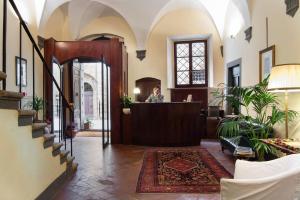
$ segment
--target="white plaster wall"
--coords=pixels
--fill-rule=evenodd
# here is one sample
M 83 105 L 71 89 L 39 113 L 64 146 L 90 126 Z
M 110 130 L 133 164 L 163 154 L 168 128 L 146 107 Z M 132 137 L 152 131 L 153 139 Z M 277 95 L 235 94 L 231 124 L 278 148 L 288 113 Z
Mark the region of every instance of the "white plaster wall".
M 267 47 L 266 44 L 266 17 L 269 17 L 269 45 L 276 45 L 276 64 L 291 63 L 300 63 L 300 25 L 300 12 L 297 13 L 294 18 L 292 18 L 284 13 L 286 8 L 284 1 L 278 0 L 249 0 L 250 10 L 253 29 L 253 37 L 250 43 L 244 40 L 245 36 L 243 31 L 249 27 L 244 27 L 234 38 L 230 38 L 229 34 L 224 40 L 224 61 L 225 65 L 230 62 L 237 59 L 242 58 L 242 86 L 249 86 L 258 83 L 259 79 L 259 51 Z M 289 104 L 290 108 L 300 112 L 300 94 L 290 94 L 290 102 Z M 300 123 L 296 122 L 290 124 L 290 136 L 293 137 L 300 138 Z M 282 125 L 277 128 L 278 135 L 285 136 L 283 125 Z
M 16 84 L 16 76 L 15 57 L 19 55 L 19 22 L 8 2 L 8 8 L 7 39 L 7 48 L 5 49 L 7 56 L 7 90 L 18 92 L 20 88 Z M 31 99 L 33 92 L 33 78 L 32 80 L 33 72 L 32 45 L 24 30 L 22 32 L 22 57 L 27 60 L 27 87 L 23 87 L 22 91 L 26 93 L 27 95 L 26 99 Z M 34 7 L 27 6 L 20 9 L 22 15 L 26 16 L 27 24 L 35 40 L 37 37 L 37 30 L 34 11 Z M 35 77 L 36 89 L 36 96 L 42 96 L 42 84 L 37 84 L 42 82 L 42 67 L 41 61 L 35 53 L 35 65 L 36 73 Z M 3 51 L 2 46 L 3 28 L 1 24 L 0 29 L 0 47 Z M 0 0 L 0 6 L 1 4 L 0 13 L 0 19 L 2 23 L 3 11 L 3 0 Z M 30 2 L 28 0 L 24 0 L 24 5 L 30 5 Z M 2 66 L 2 52 L 0 55 L 0 65 Z M 1 72 L 2 71 L 2 67 L 0 67 Z M 24 99 L 23 106 L 25 103 Z
M 133 89 L 135 85 L 135 80 L 145 77 L 152 77 L 160 79 L 162 82 L 162 92 L 165 96 L 166 101 L 170 101 L 170 92 L 168 89 L 167 79 L 168 75 L 167 71 L 167 43 L 168 37 L 173 36 L 200 35 L 211 35 L 211 39 L 213 58 L 211 63 L 214 71 L 213 78 L 213 84 L 215 87 L 219 83 L 223 82 L 223 61 L 220 50 L 221 42 L 217 31 L 213 23 L 206 14 L 194 9 L 180 9 L 169 13 L 162 18 L 154 27 L 147 42 L 147 53 L 146 57 L 143 61 L 139 61 L 136 57 L 136 52 L 137 47 L 134 35 L 129 26 L 124 19 L 115 16 L 98 18 L 85 27 L 81 32 L 81 37 L 92 34 L 106 33 L 110 33 L 124 37 L 129 59 L 129 95 L 133 97 Z
M 18 112 L 13 110 L 6 110 L 0 109 L 0 121 L 6 123 L 1 123 L 0 138 L 0 184 L 0 199 L 11 200 L 31 200 L 36 198 L 42 192 L 66 170 L 66 162 L 62 166 L 60 163 L 60 156 L 52 157 L 52 148 L 43 149 L 43 138 L 32 139 L 32 130 L 31 126 L 18 127 Z

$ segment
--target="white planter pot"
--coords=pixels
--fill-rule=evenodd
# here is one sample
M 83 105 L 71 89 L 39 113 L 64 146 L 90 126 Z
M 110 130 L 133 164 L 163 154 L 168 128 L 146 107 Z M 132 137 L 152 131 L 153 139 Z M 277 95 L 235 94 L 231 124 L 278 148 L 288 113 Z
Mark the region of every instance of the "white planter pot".
M 127 115 L 129 115 L 131 112 L 130 108 L 123 108 L 123 113 Z

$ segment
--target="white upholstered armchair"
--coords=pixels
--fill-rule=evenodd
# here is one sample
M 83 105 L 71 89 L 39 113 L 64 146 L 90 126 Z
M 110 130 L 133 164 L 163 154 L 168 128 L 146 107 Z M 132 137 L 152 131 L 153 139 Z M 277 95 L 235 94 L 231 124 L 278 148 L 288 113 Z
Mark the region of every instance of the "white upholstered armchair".
M 300 200 L 300 154 L 295 154 L 287 156 L 275 160 L 263 162 L 251 162 L 247 161 L 237 160 L 235 167 L 234 179 L 221 179 L 221 199 L 224 200 Z

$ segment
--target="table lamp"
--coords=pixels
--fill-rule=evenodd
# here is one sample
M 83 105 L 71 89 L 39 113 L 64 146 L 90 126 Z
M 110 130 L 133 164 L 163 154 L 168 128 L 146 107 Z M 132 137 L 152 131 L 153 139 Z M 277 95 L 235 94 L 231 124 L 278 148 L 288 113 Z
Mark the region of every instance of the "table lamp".
M 135 96 L 135 101 L 137 101 L 137 97 L 141 92 L 142 91 L 138 88 L 134 88 L 133 92 Z
M 285 94 L 285 125 L 286 137 L 287 139 L 289 135 L 288 132 L 288 92 L 299 92 L 300 90 L 300 64 L 286 64 L 282 65 L 278 65 L 272 68 L 271 72 L 268 86 L 268 90 L 272 92 L 284 92 Z

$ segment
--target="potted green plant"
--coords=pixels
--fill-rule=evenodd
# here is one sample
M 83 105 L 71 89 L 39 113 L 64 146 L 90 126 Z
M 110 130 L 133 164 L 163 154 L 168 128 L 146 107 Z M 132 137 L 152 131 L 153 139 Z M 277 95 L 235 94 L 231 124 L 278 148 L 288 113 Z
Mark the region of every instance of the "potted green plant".
M 32 110 L 36 111 L 36 114 L 34 118 L 34 121 L 38 121 L 39 117 L 39 110 L 40 112 L 43 108 L 44 102 L 43 98 L 36 96 L 33 99 L 33 101 L 30 101 L 28 105 L 28 108 L 29 106 Z
M 76 128 L 75 123 L 71 122 L 72 123 L 68 125 L 66 129 L 66 135 L 68 138 L 72 138 L 70 137 L 74 138 L 76 136 L 77 132 Z
M 129 114 L 131 113 L 130 108 L 133 103 L 132 102 L 131 98 L 126 95 L 124 95 L 121 100 L 123 111 L 123 113 L 128 115 Z
M 241 107 L 246 112 L 242 113 L 239 113 L 238 117 L 233 119 L 228 119 L 221 124 L 218 129 L 219 135 L 225 137 L 233 137 L 242 136 L 247 138 L 252 148 L 256 153 L 259 160 L 264 160 L 265 154 L 274 153 L 274 149 L 267 144 L 263 143 L 261 139 L 267 139 L 273 135 L 273 128 L 276 124 L 284 122 L 286 115 L 284 111 L 278 109 L 280 103 L 277 95 L 268 91 L 267 89 L 269 76 L 260 83 L 252 87 L 243 88 L 241 87 L 235 87 L 231 89 L 236 96 L 225 96 L 227 103 L 232 104 L 232 106 L 236 108 Z M 291 121 L 297 117 L 298 113 L 292 110 L 288 110 L 288 120 Z
M 90 130 L 91 128 L 92 123 L 90 119 L 88 117 L 85 121 L 84 126 L 85 131 L 86 130 Z

